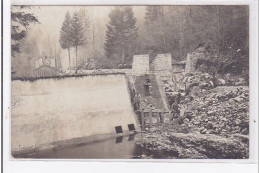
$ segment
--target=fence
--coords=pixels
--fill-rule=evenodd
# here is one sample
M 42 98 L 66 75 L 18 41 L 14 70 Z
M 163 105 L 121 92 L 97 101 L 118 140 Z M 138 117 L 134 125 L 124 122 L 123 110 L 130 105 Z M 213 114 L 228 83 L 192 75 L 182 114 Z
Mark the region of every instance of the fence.
M 143 132 L 146 126 L 145 121 L 145 117 L 148 113 L 149 119 L 149 127 L 152 127 L 153 125 L 152 119 L 154 112 L 156 115 L 157 121 L 156 125 L 159 126 L 160 124 L 164 124 L 165 119 L 164 114 L 165 113 L 170 113 L 167 111 L 158 111 L 146 110 L 142 110 L 140 111 L 141 115 L 141 129 Z

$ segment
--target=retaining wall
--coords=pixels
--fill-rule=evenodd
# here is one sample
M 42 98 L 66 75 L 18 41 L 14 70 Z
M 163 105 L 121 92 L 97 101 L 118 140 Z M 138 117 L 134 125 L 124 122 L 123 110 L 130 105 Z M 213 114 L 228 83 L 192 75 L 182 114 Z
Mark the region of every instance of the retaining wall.
M 84 137 L 102 134 L 116 134 L 115 126 L 122 126 L 123 132 L 128 132 L 128 125 L 133 124 L 138 129 L 136 122 L 135 117 L 131 103 L 125 76 L 121 74 L 115 75 L 106 75 L 64 78 L 58 79 L 44 79 L 33 81 L 20 81 L 18 80 L 12 81 L 12 105 L 14 105 L 12 109 L 11 124 L 11 148 L 13 153 L 21 151 L 25 151 L 50 145 L 58 141 L 64 141 Z

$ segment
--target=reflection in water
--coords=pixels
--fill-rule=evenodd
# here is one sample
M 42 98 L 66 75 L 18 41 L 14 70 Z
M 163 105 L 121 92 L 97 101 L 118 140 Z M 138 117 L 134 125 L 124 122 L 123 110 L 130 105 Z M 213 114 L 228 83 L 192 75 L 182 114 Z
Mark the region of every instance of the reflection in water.
M 122 143 L 123 139 L 123 136 L 120 136 L 116 138 L 116 143 Z
M 128 141 L 131 141 L 135 139 L 135 134 L 131 134 L 130 136 L 129 134 Z
M 130 135 L 132 136 L 124 136 L 126 137 L 121 136 L 116 138 L 109 139 L 105 141 L 89 143 L 89 144 L 75 146 L 57 150 L 49 150 L 39 151 L 31 155 L 28 155 L 27 158 L 61 158 L 67 159 L 65 158 L 74 159 L 127 159 L 132 158 L 133 154 L 135 153 L 135 149 L 136 147 L 134 139 L 134 135 Z M 122 139 L 125 138 L 125 140 Z
M 38 151 L 35 153 L 25 156 L 27 158 L 37 158 L 39 159 L 44 158 L 49 159 L 47 158 L 74 159 L 148 159 L 152 158 L 159 159 L 170 159 L 177 158 L 178 153 L 165 153 L 161 151 L 152 152 L 142 147 L 135 144 L 136 140 L 138 140 L 134 134 L 127 136 L 121 136 L 103 141 L 90 143 L 86 144 L 82 144 L 77 146 L 56 150 L 51 149 L 51 150 Z

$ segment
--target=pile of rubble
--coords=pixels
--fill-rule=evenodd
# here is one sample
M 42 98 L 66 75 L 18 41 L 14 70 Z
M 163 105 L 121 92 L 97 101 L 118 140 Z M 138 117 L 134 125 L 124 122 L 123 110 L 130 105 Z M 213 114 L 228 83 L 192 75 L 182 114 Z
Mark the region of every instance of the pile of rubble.
M 175 74 L 171 80 L 163 80 L 163 82 L 164 88 L 166 93 L 177 92 L 185 93 L 186 91 L 191 89 L 194 86 L 200 86 L 200 88 L 208 88 L 206 89 L 212 88 L 218 85 L 224 85 L 226 81 L 222 80 L 216 80 L 211 77 L 208 73 L 204 73 L 196 72 L 197 73 L 192 73 L 184 74 L 181 76 L 175 77 Z
M 164 88 L 166 93 L 173 92 L 183 92 L 183 93 L 188 90 L 194 86 L 200 86 L 201 89 L 208 89 L 213 88 L 219 86 L 246 86 L 248 85 L 244 78 L 241 77 L 228 74 L 221 76 L 217 74 L 215 78 L 213 78 L 210 74 L 206 73 L 198 72 L 193 72 L 195 73 L 178 74 L 174 74 L 173 77 L 163 81 Z
M 177 118 L 172 121 L 168 120 L 164 125 L 158 127 L 146 128 L 146 132 L 141 134 L 141 140 L 136 144 L 138 145 L 152 151 L 162 152 L 173 158 L 185 158 L 204 159 L 208 158 L 215 159 L 237 159 L 248 158 L 249 142 L 249 86 L 226 86 L 223 84 L 227 81 L 216 80 L 214 81 L 212 77 L 206 73 L 203 74 L 196 73 L 184 76 L 181 80 L 185 85 L 185 89 L 182 93 L 181 87 L 176 92 L 176 85 L 172 82 L 163 81 L 168 101 L 175 98 L 176 93 L 181 93 L 181 100 L 179 105 L 181 109 L 180 117 Z M 184 92 L 188 86 L 191 86 L 189 93 Z M 225 86 L 221 86 L 218 82 L 220 82 Z M 191 84 L 197 83 L 197 85 L 193 85 Z
M 238 136 L 232 135 L 227 137 L 211 134 L 205 134 L 195 133 L 183 127 L 173 123 L 174 124 L 165 124 L 162 126 L 155 128 L 149 128 L 146 133 L 137 134 L 140 139 L 136 144 L 139 146 L 151 151 L 151 153 L 159 151 L 160 155 L 167 156 L 167 158 L 175 158 L 180 159 L 184 158 L 193 159 L 244 159 L 249 157 L 249 140 L 248 136 L 242 135 Z
M 224 86 L 228 83 L 227 80 L 231 78 L 219 79 L 213 78 L 207 73 L 193 73 L 184 75 L 181 80 L 185 87 L 184 92 L 182 88 L 180 88 L 176 91 L 171 81 L 164 81 L 164 86 L 170 107 L 177 93 L 181 93 L 182 97 L 180 107 L 187 112 L 191 112 L 186 114 L 185 113 L 185 117 L 181 117 L 181 121 L 177 120 L 184 126 L 187 126 L 194 129 L 202 134 L 216 134 L 220 135 L 240 133 L 241 134 L 248 135 L 249 131 L 249 86 Z
M 241 134 L 248 135 L 249 131 L 249 87 L 219 87 L 212 89 L 208 90 L 204 89 L 194 89 L 189 96 L 194 98 L 191 102 L 187 99 L 182 102 L 191 113 L 187 115 L 183 121 L 183 125 L 194 128 L 202 134 L 214 134 L 223 135 L 240 133 Z
M 248 85 L 248 83 L 245 78 L 246 77 L 237 76 L 229 74 L 227 74 L 223 76 L 222 79 L 219 80 L 223 81 L 222 83 L 223 85 L 232 86 L 241 86 Z

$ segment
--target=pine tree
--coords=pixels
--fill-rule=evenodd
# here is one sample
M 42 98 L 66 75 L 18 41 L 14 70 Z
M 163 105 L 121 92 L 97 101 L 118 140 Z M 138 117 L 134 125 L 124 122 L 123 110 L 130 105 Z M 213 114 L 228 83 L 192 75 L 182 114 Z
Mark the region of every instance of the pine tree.
M 168 42 L 168 38 L 165 36 L 167 35 L 166 30 L 167 28 L 165 24 L 164 15 L 164 11 L 162 6 L 148 6 L 146 7 L 145 18 L 145 27 L 147 31 L 145 34 L 145 49 L 150 53 L 159 53 L 168 52 L 169 43 Z
M 75 48 L 76 52 L 76 69 L 75 73 L 77 73 L 77 55 L 78 47 L 82 45 L 86 44 L 85 34 L 85 30 L 84 26 L 82 22 L 82 19 L 79 13 L 80 12 L 74 12 L 74 14 L 71 22 L 72 30 L 71 31 L 72 35 L 71 33 L 72 39 L 72 44 Z
M 128 56 L 134 52 L 135 43 L 138 36 L 138 32 L 137 34 L 138 29 L 136 26 L 136 19 L 135 19 L 132 7 L 128 6 L 123 7 L 121 6 L 122 7 L 117 7 L 111 11 L 110 16 L 109 14 L 110 20 L 110 21 L 108 25 L 107 24 L 106 40 L 104 48 L 108 57 L 119 56 L 117 55 L 121 56 L 122 61 L 124 64 L 125 60 L 125 57 Z
M 85 43 L 88 43 L 89 38 L 90 40 L 89 33 L 89 27 L 90 29 L 89 24 L 90 26 L 89 19 L 89 15 L 87 10 L 86 7 L 82 7 L 81 9 L 80 7 L 79 13 L 81 20 L 82 26 L 83 24 L 84 32 L 85 44 L 86 46 L 82 53 L 84 54 L 85 53 L 89 53 L 88 50 L 88 45 Z M 80 58 L 78 64 L 82 64 L 81 65 L 85 64 L 88 58 L 90 57 L 87 56 L 83 56 L 85 57 L 81 57 L 81 60 Z
M 162 6 L 147 6 L 146 9 L 145 15 L 146 23 L 154 23 L 159 21 L 162 20 L 164 15 L 163 8 Z
M 126 28 L 125 26 L 126 34 L 126 38 L 127 44 L 129 47 L 128 54 L 130 50 L 132 53 L 135 48 L 136 38 L 137 40 L 138 34 L 138 28 L 136 26 L 136 19 L 134 18 L 134 14 L 132 9 L 133 8 L 128 6 L 126 7 L 125 8 L 125 18 Z
M 106 41 L 104 47 L 107 56 L 110 57 L 118 52 L 119 47 L 121 47 L 120 42 L 120 37 L 122 28 L 123 30 L 122 24 L 123 18 L 122 9 L 119 7 L 114 7 L 116 8 L 112 10 L 109 15 L 110 19 L 109 23 L 107 26 L 106 37 Z
M 63 49 L 67 49 L 68 50 L 69 60 L 69 68 L 71 67 L 70 54 L 70 49 L 72 46 L 72 33 L 71 18 L 69 12 L 67 12 L 65 16 L 65 18 L 61 29 L 60 34 L 59 42 L 61 46 Z
M 79 13 L 83 27 L 84 29 L 85 37 L 86 39 L 88 35 L 89 23 L 88 11 L 84 8 L 81 8 L 79 11 Z
M 39 22 L 36 16 L 34 16 L 34 14 L 21 11 L 25 8 L 29 9 L 32 7 L 30 6 L 12 6 L 11 17 L 11 41 L 12 39 L 11 46 L 11 53 L 14 58 L 17 53 L 21 53 L 21 50 L 20 41 L 26 37 L 29 25 L 34 23 L 35 24 L 39 23 Z

